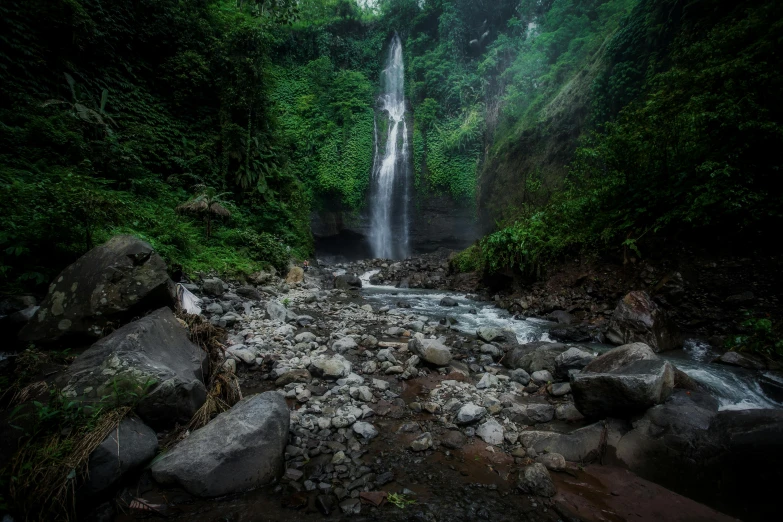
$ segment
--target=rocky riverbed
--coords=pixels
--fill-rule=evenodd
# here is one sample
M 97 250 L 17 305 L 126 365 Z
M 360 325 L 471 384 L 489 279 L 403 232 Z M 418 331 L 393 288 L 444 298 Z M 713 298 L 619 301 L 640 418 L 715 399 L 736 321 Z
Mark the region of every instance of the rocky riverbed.
M 572 325 L 568 312 L 549 314 L 549 323 L 514 324 L 513 315 L 488 315 L 498 304 L 459 294 L 418 294 L 405 288 L 404 278 L 437 288 L 442 266 L 423 260 L 410 262 L 395 283 L 386 277 L 395 265 L 381 261 L 290 272 L 284 280 L 270 274 L 256 274 L 252 281 L 226 282 L 213 277 L 181 286 L 195 297 L 205 320 L 226 332 L 217 361 L 210 361 L 185 339 L 187 330 L 166 307 L 129 323 L 97 342 L 56 378 L 77 401 L 99 396 L 108 376 L 131 375 L 156 381 L 135 412 L 90 459 L 91 476 L 108 477 L 86 494 L 89 518 L 123 520 L 158 514 L 181 520 L 364 520 L 731 520 L 714 509 L 752 520 L 766 516 L 765 498 L 780 472 L 783 413 L 770 397 L 771 409 L 727 407 L 723 398 L 665 352 L 681 341 L 675 324 L 642 292 L 631 294 L 613 309 L 601 334 L 618 347 L 578 341 L 557 342 L 548 334 L 560 324 Z M 203 376 L 218 371 L 238 382 L 243 399 L 199 429 L 183 433 L 178 442 L 156 457 L 160 445 L 212 396 Z M 91 330 L 90 316 L 79 311 L 80 333 Z M 35 315 L 25 328 L 28 336 L 36 334 Z M 69 294 L 55 303 L 69 310 Z M 41 309 L 51 310 L 51 295 Z

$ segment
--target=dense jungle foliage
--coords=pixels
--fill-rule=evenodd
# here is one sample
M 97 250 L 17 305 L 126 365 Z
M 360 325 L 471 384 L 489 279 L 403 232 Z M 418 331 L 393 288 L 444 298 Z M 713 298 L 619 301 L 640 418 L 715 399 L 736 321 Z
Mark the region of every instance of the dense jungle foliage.
M 409 122 L 417 199 L 441 192 L 495 220 L 494 232 L 457 259 L 456 268 L 533 271 L 565 253 L 611 248 L 642 252 L 645 237 L 713 227 L 735 234 L 772 226 L 780 220 L 779 155 L 769 154 L 780 146 L 782 6 L 770 1 L 668 0 L 181 0 L 7 0 L 0 5 L 0 173 L 3 226 L 0 235 L 0 285 L 5 291 L 40 288 L 62 267 L 95 244 L 118 232 L 132 233 L 150 241 L 170 263 L 191 274 L 201 271 L 249 272 L 270 264 L 283 271 L 289 258 L 312 255 L 309 213 L 322 209 L 357 214 L 365 206 L 376 140 L 385 130 L 384 117 L 376 107 L 380 76 L 391 35 L 397 32 L 404 41 Z M 226 210 L 207 215 L 198 211 L 195 198 Z

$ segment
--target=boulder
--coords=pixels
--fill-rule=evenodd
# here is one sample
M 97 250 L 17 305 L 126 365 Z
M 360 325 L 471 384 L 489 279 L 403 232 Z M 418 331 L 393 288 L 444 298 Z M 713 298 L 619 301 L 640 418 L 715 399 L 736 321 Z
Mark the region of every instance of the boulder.
M 523 404 L 514 403 L 509 407 L 504 409 L 504 413 L 514 422 L 525 425 L 532 425 L 549 422 L 554 418 L 555 410 L 554 406 L 541 399 L 534 399 L 538 402 L 531 402 Z
M 480 425 L 476 430 L 476 435 L 488 444 L 499 445 L 503 443 L 504 437 L 504 429 L 500 423 L 493 418 L 490 417 L 487 421 Z
M 477 421 L 484 417 L 487 412 L 486 408 L 470 403 L 469 403 L 462 406 L 457 413 L 455 421 L 458 424 L 469 424 Z
M 507 337 L 508 333 L 498 328 L 485 326 L 477 329 L 476 334 L 479 338 L 485 342 L 490 343 L 495 341 L 500 342 L 506 342 L 510 340 Z
M 574 317 L 569 313 L 565 311 L 561 310 L 557 310 L 548 314 L 547 319 L 556 322 L 560 324 L 569 325 L 574 321 Z
M 654 358 L 649 358 L 651 350 L 640 342 L 615 349 L 597 358 L 585 367 L 582 372 L 571 376 L 571 388 L 577 409 L 587 417 L 599 418 L 607 416 L 622 417 L 640 413 L 651 407 L 664 401 L 673 392 L 675 373 L 672 365 L 652 354 Z
M 94 496 L 108 489 L 119 481 L 122 476 L 141 467 L 152 459 L 158 451 L 158 441 L 155 431 L 148 427 L 138 417 L 126 417 L 120 423 L 89 456 L 88 467 L 88 477 L 79 493 Z
M 609 341 L 619 345 L 637 342 L 647 343 L 656 353 L 682 347 L 682 340 L 676 326 L 664 310 L 657 305 L 645 291 L 634 291 L 626 295 L 617 306 L 612 315 L 606 336 Z
M 548 497 L 553 497 L 556 493 L 556 489 L 547 469 L 545 466 L 539 463 L 535 463 L 526 467 L 520 472 L 518 486 L 524 492 L 539 496 Z
M 113 403 L 136 404 L 136 411 L 146 424 L 156 429 L 165 429 L 177 422 L 186 424 L 205 401 L 206 393 L 203 377 L 206 372 L 207 357 L 205 352 L 189 340 L 187 333 L 169 308 L 162 308 L 139 320 L 130 323 L 97 342 L 76 358 L 69 368 L 56 380 L 66 397 L 91 403 L 99 403 L 107 400 Z
M 582 343 L 589 342 L 593 339 L 593 336 L 590 328 L 584 325 L 577 325 L 575 326 L 567 326 L 556 328 L 549 330 L 549 335 L 551 339 L 562 342 Z
M 535 460 L 537 462 L 545 466 L 548 470 L 553 471 L 561 471 L 566 469 L 566 462 L 565 458 L 561 455 L 557 453 L 545 453 L 547 454 L 539 455 Z
M 450 297 L 446 296 L 448 297 L 443 297 L 440 301 L 440 306 L 449 307 L 456 307 L 458 306 L 458 302 L 454 299 Z
M 252 300 L 261 300 L 261 295 L 257 289 L 251 286 L 242 286 L 236 290 L 236 294 L 247 299 Z
M 275 392 L 267 392 L 245 398 L 202 428 L 194 432 L 153 464 L 152 473 L 155 480 L 164 485 L 178 485 L 194 496 L 213 497 L 244 491 L 270 483 L 283 473 L 284 453 L 289 431 L 289 411 L 283 396 Z
M 503 363 L 506 367 L 513 369 L 520 368 L 531 374 L 537 371 L 545 370 L 555 374 L 556 366 L 555 360 L 559 355 L 567 350 L 566 346 L 560 343 L 540 342 L 533 342 L 516 347 L 506 354 Z
M 600 454 L 602 441 L 607 435 L 607 428 L 602 421 L 566 434 L 550 431 L 538 431 L 530 430 L 520 432 L 519 441 L 527 448 L 533 448 L 537 453 L 550 452 L 562 455 L 565 460 L 572 462 L 589 462 L 598 458 Z
M 285 281 L 287 284 L 291 284 L 300 283 L 304 281 L 304 268 L 296 266 L 290 269 L 286 277 Z
M 214 297 L 221 297 L 225 292 L 225 283 L 221 279 L 217 278 L 212 278 L 204 280 L 202 287 L 204 294 Z
M 766 364 L 760 357 L 750 354 L 746 354 L 733 351 L 728 351 L 713 361 L 722 364 L 740 367 L 753 370 L 762 370 L 767 368 Z
M 332 347 L 333 351 L 341 354 L 347 352 L 345 351 L 354 350 L 358 348 L 356 341 L 352 338 L 347 336 L 333 342 Z
M 269 301 L 266 306 L 266 314 L 269 319 L 285 323 L 296 320 L 298 316 L 281 303 L 274 301 Z
M 413 353 L 419 355 L 424 361 L 437 366 L 448 366 L 452 357 L 450 349 L 437 339 L 421 339 L 414 337 L 408 344 L 409 350 Z
M 309 369 L 312 375 L 328 380 L 334 380 L 346 377 L 351 374 L 352 366 L 351 362 L 339 355 L 329 357 L 320 357 L 312 361 Z
M 581 370 L 586 367 L 589 363 L 596 359 L 595 355 L 587 351 L 578 348 L 572 347 L 561 353 L 556 357 L 554 362 L 555 366 L 554 376 L 559 379 L 568 379 L 571 370 Z
M 21 341 L 52 342 L 69 335 L 86 335 L 99 338 L 107 329 L 150 310 L 163 306 L 174 306 L 174 286 L 168 276 L 165 263 L 149 244 L 130 236 L 116 236 L 103 245 L 96 247 L 63 270 L 49 287 L 49 292 L 32 319 L 20 331 L 18 336 Z
M 344 290 L 357 289 L 362 287 L 362 283 L 359 277 L 355 275 L 344 274 L 336 277 L 334 281 L 334 285 L 335 289 Z

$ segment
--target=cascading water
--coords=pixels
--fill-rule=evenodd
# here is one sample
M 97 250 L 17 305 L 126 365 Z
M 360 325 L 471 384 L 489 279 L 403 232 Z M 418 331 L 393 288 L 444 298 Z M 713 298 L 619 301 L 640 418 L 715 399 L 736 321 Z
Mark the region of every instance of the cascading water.
M 409 159 L 407 126 L 405 121 L 404 68 L 401 40 L 395 32 L 390 46 L 386 66 L 382 73 L 382 84 L 383 92 L 379 100 L 380 108 L 388 116 L 388 129 L 385 147 L 380 147 L 377 130 L 375 135 L 376 145 L 376 155 L 372 173 L 370 239 L 373 255 L 378 258 L 398 259 L 406 257 L 409 252 L 409 240 L 408 201 L 409 197 L 408 168 Z

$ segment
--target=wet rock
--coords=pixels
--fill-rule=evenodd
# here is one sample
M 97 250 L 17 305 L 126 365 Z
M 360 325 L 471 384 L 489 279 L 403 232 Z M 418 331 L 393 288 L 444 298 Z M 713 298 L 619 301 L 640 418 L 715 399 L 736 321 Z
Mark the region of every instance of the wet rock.
M 410 446 L 412 450 L 417 452 L 422 451 L 429 449 L 433 446 L 433 442 L 431 433 L 425 432 L 420 435 L 415 439 L 411 442 Z
M 340 509 L 344 515 L 357 515 L 361 513 L 361 501 L 357 498 L 352 498 L 343 501 L 339 503 Z
M 352 364 L 343 357 L 339 355 L 329 357 L 321 356 L 312 361 L 309 370 L 314 375 L 329 380 L 334 380 L 346 377 L 351 374 Z
M 596 355 L 584 350 L 574 347 L 572 347 L 558 355 L 555 359 L 555 369 L 554 376 L 560 379 L 568 379 L 570 370 L 581 370 L 596 358 Z
M 508 337 L 508 332 L 503 331 L 498 328 L 484 326 L 486 327 L 481 327 L 476 331 L 476 335 L 482 340 L 487 343 L 496 342 L 507 342 L 511 340 Z
M 455 420 L 457 424 L 470 424 L 476 422 L 485 416 L 487 412 L 486 408 L 477 405 L 469 402 L 461 407 L 458 412 Z
M 541 370 L 535 371 L 531 374 L 531 380 L 537 384 L 544 384 L 553 381 L 554 379 L 552 375 L 549 371 L 545 370 Z
M 561 397 L 570 393 L 571 389 L 570 383 L 556 383 L 551 385 L 549 391 L 552 396 L 557 397 Z
M 538 454 L 546 451 L 562 455 L 567 461 L 576 462 L 588 462 L 596 459 L 599 455 L 602 439 L 606 436 L 604 423 L 596 423 L 566 434 L 549 431 L 524 431 L 520 433 L 519 441 L 528 449 L 533 448 Z
M 355 275 L 344 274 L 336 277 L 334 283 L 335 288 L 341 290 L 358 289 L 362 287 L 362 283 L 359 277 Z
M 123 327 L 97 342 L 78 357 L 57 381 L 66 397 L 89 403 L 98 403 L 107 399 L 124 404 L 135 403 L 137 412 L 146 424 L 156 429 L 165 429 L 177 422 L 186 423 L 201 406 L 206 398 L 206 391 L 202 378 L 205 373 L 206 356 L 202 350 L 188 339 L 187 332 L 168 308 L 162 308 L 147 316 Z
M 559 420 L 570 422 L 575 422 L 583 420 L 584 416 L 580 413 L 573 403 L 565 403 L 557 406 L 555 412 L 555 417 Z
M 456 307 L 458 306 L 458 302 L 454 299 L 450 297 L 445 297 L 440 300 L 440 306 L 449 307 Z
M 614 311 L 609 324 L 609 328 L 606 335 L 608 340 L 615 344 L 625 344 L 638 342 L 647 343 L 656 353 L 682 347 L 682 340 L 676 327 L 665 311 L 656 304 L 645 291 L 635 291 L 628 294 L 622 299 Z
M 511 420 L 519 424 L 532 425 L 549 422 L 554 418 L 555 410 L 554 406 L 542 400 L 541 402 L 533 402 L 525 404 L 513 404 L 511 407 L 504 410 Z
M 452 449 L 460 449 L 464 446 L 466 442 L 466 438 L 460 431 L 454 430 L 449 430 L 444 433 L 441 438 L 441 445 L 447 448 Z
M 524 468 L 520 473 L 518 487 L 524 492 L 543 497 L 552 497 L 557 493 L 553 482 L 546 467 L 538 462 Z
M 509 375 L 511 380 L 515 382 L 519 383 L 525 386 L 529 384 L 531 379 L 530 375 L 524 370 L 520 368 L 509 371 Z
M 501 424 L 496 421 L 495 419 L 490 417 L 487 421 L 480 425 L 476 430 L 476 435 L 487 443 L 494 445 L 499 445 L 503 443 L 504 437 L 504 429 Z
M 281 475 L 283 468 L 284 452 L 289 430 L 289 410 L 282 396 L 274 392 L 267 392 L 245 398 L 226 412 L 222 413 L 201 429 L 195 431 L 152 465 L 152 473 L 155 480 L 164 485 L 179 485 L 194 496 L 211 497 L 243 491 L 267 484 Z
M 544 370 L 554 373 L 556 366 L 555 361 L 558 356 L 567 350 L 566 346 L 559 343 L 537 342 L 520 345 L 507 353 L 503 361 L 504 365 L 511 369 L 521 368 L 529 373 Z
M 548 470 L 553 471 L 563 471 L 566 467 L 566 462 L 565 458 L 561 455 L 557 453 L 547 453 L 538 456 L 535 460 L 539 463 L 545 466 Z
M 557 310 L 550 313 L 547 317 L 550 321 L 554 321 L 560 324 L 569 325 L 574 321 L 574 317 L 569 313 L 565 311 L 561 310 Z
M 448 366 L 452 357 L 450 349 L 437 339 L 427 339 L 413 338 L 408 344 L 409 350 L 418 355 L 425 361 L 436 366 Z
M 614 349 L 599 357 L 571 378 L 571 387 L 577 409 L 586 417 L 625 416 L 641 412 L 664 401 L 672 392 L 674 385 L 674 370 L 671 364 L 652 354 L 655 358 L 649 358 L 651 352 L 649 348 L 639 342 Z
M 365 422 L 355 422 L 352 427 L 353 431 L 365 439 L 370 439 L 374 438 L 378 435 L 378 431 L 372 424 Z
M 715 362 L 728 365 L 740 367 L 753 370 L 759 370 L 766 369 L 767 366 L 763 360 L 751 354 L 745 354 L 733 351 L 728 351 L 716 359 Z
M 579 325 L 577 326 L 572 326 L 556 328 L 550 330 L 549 333 L 550 338 L 558 341 L 565 342 L 582 343 L 591 341 L 593 337 L 589 328 L 583 325 Z
M 148 310 L 164 306 L 174 307 L 173 285 L 168 276 L 165 263 L 149 244 L 130 236 L 116 236 L 106 243 L 93 249 L 66 268 L 50 285 L 48 294 L 33 317 L 19 332 L 18 336 L 21 341 L 52 342 L 69 335 L 86 335 L 100 338 L 108 329 Z
M 148 427 L 138 417 L 127 417 L 119 424 L 89 456 L 88 467 L 88 477 L 80 492 L 92 496 L 108 489 L 115 484 L 127 473 L 139 468 L 151 460 L 157 452 L 158 442 L 155 431 Z

